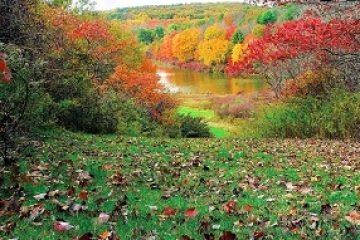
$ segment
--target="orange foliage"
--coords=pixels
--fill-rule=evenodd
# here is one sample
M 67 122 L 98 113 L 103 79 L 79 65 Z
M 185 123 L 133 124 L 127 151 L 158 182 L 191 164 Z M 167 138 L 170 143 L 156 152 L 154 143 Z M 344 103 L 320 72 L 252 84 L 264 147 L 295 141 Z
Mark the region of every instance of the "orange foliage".
M 245 38 L 243 44 L 248 44 L 252 43 L 255 39 L 254 35 L 250 34 L 248 34 Z
M 160 92 L 161 88 L 158 83 L 158 77 L 156 74 L 156 67 L 144 56 L 146 55 L 137 49 L 137 43 L 133 35 L 124 33 L 125 29 L 119 29 L 121 25 L 114 25 L 104 20 L 92 19 L 83 21 L 79 18 L 60 10 L 48 9 L 47 14 L 48 23 L 56 29 L 63 31 L 66 38 L 58 48 L 59 52 L 66 52 L 66 48 L 69 44 L 74 48 L 96 61 L 109 66 L 114 66 L 113 73 L 106 77 L 105 81 L 94 81 L 100 89 L 104 91 L 110 88 L 126 93 L 136 98 L 139 102 L 151 105 L 155 105 L 162 101 L 165 96 Z M 92 77 L 96 80 L 97 76 Z
M 229 26 L 233 25 L 234 21 L 234 20 L 233 16 L 229 15 L 228 15 L 224 17 L 224 21 L 225 25 Z
M 187 62 L 185 61 L 191 60 L 195 58 L 195 52 L 201 38 L 201 33 L 200 29 L 195 28 L 191 28 L 175 35 L 172 41 L 172 52 L 175 57 L 181 62 Z
M 231 40 L 231 39 L 237 28 L 235 25 L 232 25 L 228 27 L 226 31 L 225 38 L 227 40 Z
M 173 32 L 172 34 L 165 36 L 163 41 L 160 45 L 158 50 L 155 54 L 158 59 L 166 61 L 171 61 L 174 57 L 172 49 L 172 44 L 174 36 L 178 33 L 177 32 Z

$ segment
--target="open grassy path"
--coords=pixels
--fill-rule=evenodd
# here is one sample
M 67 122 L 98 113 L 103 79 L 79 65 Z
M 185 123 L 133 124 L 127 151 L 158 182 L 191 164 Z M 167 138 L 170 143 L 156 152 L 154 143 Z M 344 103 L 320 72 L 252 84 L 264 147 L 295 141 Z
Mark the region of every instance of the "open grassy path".
M 360 223 L 360 143 L 312 140 L 266 140 L 208 139 L 178 140 L 86 135 L 60 131 L 42 133 L 42 141 L 32 143 L 33 147 L 29 147 L 26 154 L 13 169 L 2 168 L 0 180 L 0 238 L 39 239 L 230 239 L 359 239 Z M 54 231 L 54 224 L 58 221 L 68 222 L 73 228 L 63 232 Z M 108 215 L 109 219 L 98 218 L 101 213 Z M 112 233 L 118 238 L 105 238 Z

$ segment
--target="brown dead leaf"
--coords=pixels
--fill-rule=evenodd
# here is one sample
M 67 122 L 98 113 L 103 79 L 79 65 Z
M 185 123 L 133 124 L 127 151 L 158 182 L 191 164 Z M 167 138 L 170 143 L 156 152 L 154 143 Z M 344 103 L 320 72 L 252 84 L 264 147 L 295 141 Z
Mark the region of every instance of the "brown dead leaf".
M 360 225 L 360 214 L 355 210 L 351 211 L 346 215 L 348 216 L 345 216 L 345 220 L 346 220 L 351 223 L 355 225 Z

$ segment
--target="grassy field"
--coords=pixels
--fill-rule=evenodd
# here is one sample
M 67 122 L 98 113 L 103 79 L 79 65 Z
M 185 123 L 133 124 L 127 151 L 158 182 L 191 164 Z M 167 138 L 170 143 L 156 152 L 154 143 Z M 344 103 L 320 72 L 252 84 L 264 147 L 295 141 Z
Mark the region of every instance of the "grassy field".
M 311 140 L 256 140 L 242 141 L 235 139 L 190 139 L 178 140 L 100 136 L 57 131 L 41 133 L 41 138 L 26 148 L 26 153 L 12 169 L 2 168 L 0 196 L 0 239 L 92 239 L 91 236 L 103 239 L 112 234 L 121 239 L 321 239 L 359 239 L 360 165 L 360 143 Z M 63 232 L 55 231 L 54 224 L 58 221 L 68 222 L 73 228 Z M 106 221 L 98 215 L 111 217 Z

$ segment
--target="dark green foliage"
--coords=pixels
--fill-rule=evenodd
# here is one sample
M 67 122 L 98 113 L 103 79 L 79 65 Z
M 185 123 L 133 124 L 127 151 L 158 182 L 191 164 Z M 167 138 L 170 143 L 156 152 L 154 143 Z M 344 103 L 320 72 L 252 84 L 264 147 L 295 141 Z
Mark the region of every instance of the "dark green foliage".
M 141 29 L 138 31 L 138 35 L 137 37 L 139 41 L 145 44 L 149 44 L 153 42 L 155 38 L 155 34 L 152 30 L 146 29 Z
M 155 31 L 155 34 L 156 38 L 161 39 L 163 38 L 165 34 L 164 32 L 164 28 L 159 26 L 157 27 L 156 27 L 154 31 Z
M 257 19 L 257 23 L 262 24 L 266 25 L 264 24 L 272 23 L 276 22 L 277 18 L 277 12 L 274 10 L 269 10 L 263 13 L 264 14 L 259 15 Z
M 80 131 L 92 133 L 115 133 L 117 126 L 117 118 L 113 111 L 116 106 L 116 102 L 108 99 L 102 98 L 95 91 L 93 93 L 78 99 L 68 99 L 61 101 L 58 105 L 57 113 L 56 115 L 60 124 L 70 130 L 76 131 Z
M 200 118 L 195 118 L 188 116 L 180 116 L 179 119 L 180 122 L 181 136 L 187 138 L 204 138 L 211 137 L 210 129 L 209 128 L 207 124 Z
M 130 99 L 126 97 L 122 97 L 118 94 L 110 91 L 104 96 L 99 95 L 97 92 L 93 91 L 81 98 L 63 101 L 58 104 L 57 113 L 59 124 L 70 130 L 87 132 L 92 133 L 117 133 L 121 135 L 134 136 L 150 136 L 159 135 L 158 128 L 159 128 L 159 124 L 151 120 L 147 113 L 146 109 L 138 106 Z
M 245 36 L 242 31 L 238 29 L 239 30 L 236 30 L 232 37 L 232 43 L 236 44 L 240 44 L 243 43 L 243 42 L 245 38 Z
M 330 95 L 323 98 L 310 97 L 293 99 L 292 101 L 267 108 L 262 114 L 256 125 L 265 137 L 299 137 L 303 138 L 310 137 L 340 138 L 359 137 L 360 121 L 360 93 L 350 93 L 343 90 L 334 90 Z

